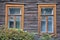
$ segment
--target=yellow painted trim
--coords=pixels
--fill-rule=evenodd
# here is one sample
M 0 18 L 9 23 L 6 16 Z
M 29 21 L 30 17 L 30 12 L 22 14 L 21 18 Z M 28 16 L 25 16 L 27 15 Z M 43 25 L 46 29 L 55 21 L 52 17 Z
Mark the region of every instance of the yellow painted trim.
M 23 31 L 24 27 L 24 5 L 22 4 L 23 5 L 17 4 L 6 4 L 5 15 L 5 25 L 6 27 L 4 28 L 8 29 L 8 9 L 13 7 L 17 7 L 21 9 L 21 28 Z
M 46 9 L 46 7 L 49 8 L 53 8 L 54 13 L 53 11 L 54 15 L 54 33 L 51 34 L 54 34 L 56 37 L 57 32 L 56 31 L 56 4 L 39 4 L 38 7 L 38 32 L 40 36 L 42 34 L 40 30 L 41 30 L 41 15 L 40 17 L 41 13 L 41 8 L 45 7 Z

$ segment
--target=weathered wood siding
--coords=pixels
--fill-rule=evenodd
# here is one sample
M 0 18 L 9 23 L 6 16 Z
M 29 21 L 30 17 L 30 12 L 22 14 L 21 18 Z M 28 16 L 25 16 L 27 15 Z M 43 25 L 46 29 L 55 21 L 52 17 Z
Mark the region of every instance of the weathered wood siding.
M 4 18 L 5 20 L 5 6 L 7 2 L 16 2 L 24 4 L 24 11 L 25 9 L 24 14 L 24 30 L 30 32 L 38 32 L 38 4 L 43 3 L 47 3 L 45 4 L 51 3 L 55 3 L 57 6 L 56 11 L 57 19 L 56 17 L 57 21 L 56 19 L 57 23 L 56 22 L 57 26 L 57 36 L 59 40 L 60 40 L 60 0 L 10 0 L 12 1 L 8 0 L 4 0 L 0 1 L 0 25 L 3 25 L 5 22 Z
M 57 26 L 57 35 L 59 40 L 60 40 L 60 0 L 56 0 L 57 6 L 56 11 L 57 19 L 56 17 L 57 20 L 57 24 L 56 22 Z
M 5 20 L 5 3 L 1 2 L 0 3 L 0 25 L 4 24 Z

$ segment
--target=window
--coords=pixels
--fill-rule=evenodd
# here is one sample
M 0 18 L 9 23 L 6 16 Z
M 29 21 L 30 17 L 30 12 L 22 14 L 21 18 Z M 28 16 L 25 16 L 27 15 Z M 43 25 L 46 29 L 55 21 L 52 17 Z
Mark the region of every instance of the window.
M 45 33 L 54 34 L 56 35 L 56 5 L 54 4 L 48 4 L 50 5 L 46 4 L 40 4 L 42 5 L 38 5 L 38 30 L 39 34 Z
M 24 21 L 24 5 L 16 4 L 6 4 L 6 11 L 5 18 L 5 22 L 6 28 L 12 28 L 23 29 Z

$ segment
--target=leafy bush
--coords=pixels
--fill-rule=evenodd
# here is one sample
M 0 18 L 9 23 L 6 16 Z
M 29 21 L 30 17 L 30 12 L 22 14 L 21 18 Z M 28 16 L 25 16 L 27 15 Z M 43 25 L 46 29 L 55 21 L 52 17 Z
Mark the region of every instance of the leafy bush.
M 41 40 L 51 40 L 51 35 L 47 34 L 43 34 L 41 37 Z
M 13 29 L 4 30 L 6 29 L 2 30 L 0 30 L 0 40 L 34 40 L 34 36 L 31 34 L 27 32 L 21 31 L 23 30 Z
M 49 34 L 44 34 L 40 37 L 41 39 L 39 40 L 58 40 L 57 37 L 53 37 Z

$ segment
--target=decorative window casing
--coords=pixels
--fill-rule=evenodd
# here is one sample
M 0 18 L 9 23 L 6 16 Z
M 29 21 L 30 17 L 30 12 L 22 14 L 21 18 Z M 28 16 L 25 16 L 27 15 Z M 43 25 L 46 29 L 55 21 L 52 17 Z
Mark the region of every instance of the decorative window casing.
M 6 4 L 6 8 L 5 19 L 5 24 L 6 28 L 12 28 L 23 29 L 24 25 L 24 5 L 20 4 L 22 5 L 18 4 Z
M 39 5 L 38 6 L 38 31 L 40 35 L 44 33 L 48 33 L 54 35 L 56 35 L 56 4 L 41 4 Z

